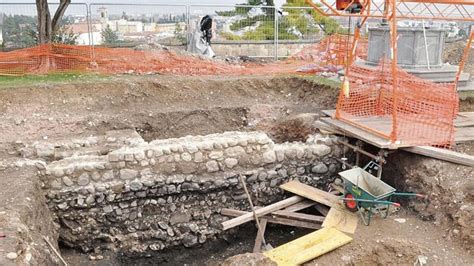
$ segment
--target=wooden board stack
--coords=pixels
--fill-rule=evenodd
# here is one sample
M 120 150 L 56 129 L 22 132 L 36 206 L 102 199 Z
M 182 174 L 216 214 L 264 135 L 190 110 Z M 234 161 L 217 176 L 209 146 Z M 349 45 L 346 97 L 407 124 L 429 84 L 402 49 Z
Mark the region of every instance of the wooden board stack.
M 276 203 L 263 207 L 256 208 L 255 212 L 260 222 L 260 229 L 263 233 L 268 223 L 281 224 L 296 227 L 315 229 L 316 231 L 271 250 L 262 253 L 279 265 L 298 265 L 331 251 L 350 242 L 352 238 L 346 234 L 354 234 L 357 227 L 358 219 L 354 214 L 346 211 L 336 195 L 321 190 L 301 183 L 297 181 L 291 181 L 280 186 L 284 190 L 292 193 L 296 195 Z M 254 220 L 254 213 L 244 211 L 229 209 L 222 209 L 220 214 L 228 216 L 236 217 L 222 223 L 223 231 L 250 221 Z M 257 234 L 256 240 L 254 248 L 254 252 L 260 252 L 262 244 L 262 235 Z M 318 211 L 321 215 L 309 214 L 298 212 L 309 208 L 313 208 Z

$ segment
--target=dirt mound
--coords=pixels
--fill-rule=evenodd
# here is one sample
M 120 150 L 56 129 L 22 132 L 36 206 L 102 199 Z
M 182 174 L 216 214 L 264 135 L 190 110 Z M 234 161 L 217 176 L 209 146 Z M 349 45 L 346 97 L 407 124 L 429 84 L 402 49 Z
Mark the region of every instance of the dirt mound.
M 271 135 L 272 139 L 278 143 L 300 141 L 304 143 L 309 135 L 315 133 L 317 129 L 313 126 L 313 122 L 317 119 L 314 114 L 300 114 L 298 115 L 289 117 L 281 121 L 276 122 L 276 124 L 272 126 L 271 131 Z
M 449 236 L 454 240 L 458 240 L 467 250 L 472 250 L 474 242 L 474 225 L 472 222 L 474 219 L 474 199 L 472 179 L 474 175 L 474 168 L 465 166 L 461 166 L 441 161 L 402 152 L 391 155 L 388 160 L 390 163 L 385 172 L 390 178 L 389 182 L 395 186 L 407 191 L 411 191 L 423 193 L 429 196 L 429 205 L 412 201 L 409 202 L 411 208 L 424 220 L 432 221 L 439 226 L 446 227 Z
M 400 265 L 407 265 L 412 264 L 416 261 L 419 255 L 426 251 L 411 241 L 394 240 L 390 242 L 379 242 L 379 245 L 373 246 L 363 254 L 358 255 L 352 262 L 356 265 L 389 265 L 393 264 Z
M 445 44 L 445 48 L 443 52 L 443 61 L 452 65 L 459 65 L 463 56 L 466 45 L 466 41 L 463 40 Z M 471 50 L 467 59 L 465 63 L 466 63 L 465 67 L 464 72 L 469 73 L 474 76 L 474 49 L 471 49 Z

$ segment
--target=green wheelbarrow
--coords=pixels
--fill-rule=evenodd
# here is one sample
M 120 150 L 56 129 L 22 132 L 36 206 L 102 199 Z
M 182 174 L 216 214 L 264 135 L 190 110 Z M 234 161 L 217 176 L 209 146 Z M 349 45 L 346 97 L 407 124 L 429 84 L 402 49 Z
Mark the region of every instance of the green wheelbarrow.
M 391 206 L 400 207 L 400 204 L 392 201 L 392 197 L 397 196 L 412 197 L 416 197 L 427 200 L 425 195 L 414 193 L 396 192 L 396 189 L 392 187 L 376 177 L 367 172 L 363 169 L 356 166 L 355 168 L 345 171 L 339 173 L 343 180 L 344 190 L 344 195 L 342 199 L 346 208 L 352 212 L 359 212 L 365 225 L 369 225 L 373 215 L 378 214 L 383 218 L 386 218 L 389 214 Z

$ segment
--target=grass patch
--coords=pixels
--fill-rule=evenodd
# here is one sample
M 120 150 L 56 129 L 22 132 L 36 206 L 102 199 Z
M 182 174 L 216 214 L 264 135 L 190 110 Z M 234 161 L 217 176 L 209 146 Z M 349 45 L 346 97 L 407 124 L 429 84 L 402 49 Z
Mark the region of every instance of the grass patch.
M 333 79 L 326 78 L 314 75 L 308 76 L 307 75 L 303 76 L 299 75 L 298 77 L 309 81 L 316 84 L 326 86 L 332 89 L 340 90 L 342 82 L 337 80 Z
M 95 82 L 99 80 L 105 80 L 110 76 L 98 74 L 80 73 L 53 73 L 55 74 L 39 75 L 10 76 L 0 76 L 0 88 L 13 87 L 18 87 L 38 85 L 61 84 L 75 82 L 82 82 L 86 83 Z

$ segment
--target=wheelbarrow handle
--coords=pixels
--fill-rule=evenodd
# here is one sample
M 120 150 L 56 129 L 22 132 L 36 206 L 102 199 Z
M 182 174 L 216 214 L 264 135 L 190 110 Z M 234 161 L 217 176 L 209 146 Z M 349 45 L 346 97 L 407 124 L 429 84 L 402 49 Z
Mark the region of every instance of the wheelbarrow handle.
M 385 201 L 371 200 L 362 199 L 350 198 L 340 198 L 344 201 L 350 201 L 365 202 L 379 204 L 393 205 L 394 206 L 399 207 L 401 206 L 400 203 L 393 202 L 389 201 Z
M 394 193 L 393 194 L 393 195 L 398 196 L 400 196 L 415 197 L 426 200 L 427 198 L 428 200 L 428 196 L 426 195 L 421 194 L 417 193 L 400 192 L 396 192 Z

